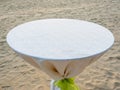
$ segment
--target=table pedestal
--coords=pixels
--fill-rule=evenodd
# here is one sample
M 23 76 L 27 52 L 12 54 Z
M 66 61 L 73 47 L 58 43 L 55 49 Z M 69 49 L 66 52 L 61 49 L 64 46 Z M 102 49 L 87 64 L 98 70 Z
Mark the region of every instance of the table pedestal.
M 54 85 L 54 80 L 52 80 L 50 84 L 50 90 L 61 90 L 55 86 Z

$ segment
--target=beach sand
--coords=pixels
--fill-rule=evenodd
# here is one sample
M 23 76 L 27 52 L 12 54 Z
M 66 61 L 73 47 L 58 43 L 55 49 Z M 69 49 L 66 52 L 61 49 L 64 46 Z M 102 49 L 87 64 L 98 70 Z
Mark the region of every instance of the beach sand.
M 107 28 L 114 34 L 115 40 L 114 46 L 103 56 L 98 60 L 94 63 L 89 66 L 80 74 L 76 77 L 76 82 L 81 88 L 81 90 L 120 90 L 120 0 L 0 0 L 0 90 L 49 90 L 49 89 L 51 78 L 42 71 L 37 69 L 30 65 L 21 58 L 13 51 L 9 48 L 6 42 L 6 36 L 9 31 L 16 26 L 23 23 L 34 20 L 49 18 L 69 18 L 85 20 L 97 23 Z

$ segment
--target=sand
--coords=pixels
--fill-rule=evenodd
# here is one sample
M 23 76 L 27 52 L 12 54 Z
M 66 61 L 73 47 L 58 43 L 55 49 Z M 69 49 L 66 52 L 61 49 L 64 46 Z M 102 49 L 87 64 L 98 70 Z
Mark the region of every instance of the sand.
M 82 90 L 120 90 L 120 27 L 120 0 L 0 0 L 0 90 L 49 90 L 49 84 L 51 80 L 51 78 L 42 71 L 37 69 L 30 65 L 21 58 L 13 51 L 9 48 L 6 42 L 6 36 L 9 31 L 16 26 L 22 23 L 34 20 L 48 18 L 69 18 L 80 19 L 94 22 L 104 26 L 107 28 L 114 34 L 115 40 L 114 46 L 103 56 L 98 60 L 94 63 L 89 66 L 80 74 L 76 77 L 76 83 L 80 86 Z

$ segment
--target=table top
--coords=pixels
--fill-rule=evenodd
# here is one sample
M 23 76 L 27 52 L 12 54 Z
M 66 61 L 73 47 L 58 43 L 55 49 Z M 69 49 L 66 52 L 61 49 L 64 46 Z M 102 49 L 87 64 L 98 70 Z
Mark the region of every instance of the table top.
M 96 55 L 100 55 L 99 54 L 104 52 L 110 48 L 113 44 L 114 42 L 114 38 L 111 32 L 107 29 L 97 24 L 90 22 L 80 20 L 70 19 L 45 19 L 41 20 L 38 20 L 30 22 L 25 23 L 18 26 L 14 28 L 8 33 L 7 37 L 7 41 L 10 47 L 16 51 L 22 54 L 34 57 L 43 59 L 56 60 L 64 60 L 79 59 L 88 57 Z

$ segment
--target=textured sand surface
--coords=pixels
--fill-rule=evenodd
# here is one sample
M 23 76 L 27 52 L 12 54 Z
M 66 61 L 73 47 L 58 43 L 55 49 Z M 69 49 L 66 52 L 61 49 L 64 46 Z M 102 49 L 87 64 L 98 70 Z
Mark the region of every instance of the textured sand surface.
M 25 22 L 39 19 L 50 18 L 69 18 L 80 19 L 95 22 L 106 27 L 107 28 L 111 30 L 115 37 L 115 42 L 113 47 L 102 57 L 97 61 L 86 68 L 86 70 L 79 75 L 76 79 L 76 83 L 80 86 L 82 90 L 120 90 L 120 0 L 0 0 L 0 90 L 49 90 L 49 85 L 51 78 L 48 76 L 43 72 L 39 70 L 38 70 L 30 65 L 13 52 L 8 46 L 6 42 L 6 36 L 9 31 L 16 26 L 20 24 Z

